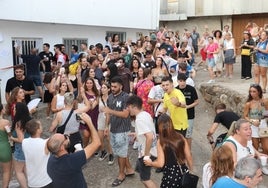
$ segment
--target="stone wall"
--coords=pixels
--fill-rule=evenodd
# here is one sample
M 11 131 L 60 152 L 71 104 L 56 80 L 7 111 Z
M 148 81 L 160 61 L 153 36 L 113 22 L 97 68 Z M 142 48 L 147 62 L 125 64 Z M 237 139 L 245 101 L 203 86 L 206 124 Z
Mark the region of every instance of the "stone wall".
M 246 96 L 241 94 L 234 90 L 215 84 L 212 84 L 202 83 L 198 88 L 203 97 L 205 101 L 212 104 L 213 108 L 217 105 L 217 104 L 222 103 L 226 104 L 227 108 L 227 109 L 231 110 L 235 112 L 241 116 L 243 115 L 244 104 L 246 103 Z

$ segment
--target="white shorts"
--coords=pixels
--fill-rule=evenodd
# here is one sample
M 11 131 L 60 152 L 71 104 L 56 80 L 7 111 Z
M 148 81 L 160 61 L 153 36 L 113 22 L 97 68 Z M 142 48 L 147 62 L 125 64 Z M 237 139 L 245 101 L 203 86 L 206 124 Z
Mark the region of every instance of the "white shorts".
M 260 138 L 259 135 L 259 128 L 266 128 L 267 127 L 267 123 L 266 119 L 262 119 L 260 123 L 259 127 L 253 126 L 255 125 L 251 125 L 252 133 L 252 138 Z

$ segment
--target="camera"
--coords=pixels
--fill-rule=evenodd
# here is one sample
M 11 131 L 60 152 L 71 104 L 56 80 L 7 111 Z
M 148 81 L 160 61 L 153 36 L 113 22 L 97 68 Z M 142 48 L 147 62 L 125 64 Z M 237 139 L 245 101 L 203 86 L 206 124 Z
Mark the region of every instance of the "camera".
M 78 121 L 82 121 L 81 114 L 76 114 L 76 120 Z

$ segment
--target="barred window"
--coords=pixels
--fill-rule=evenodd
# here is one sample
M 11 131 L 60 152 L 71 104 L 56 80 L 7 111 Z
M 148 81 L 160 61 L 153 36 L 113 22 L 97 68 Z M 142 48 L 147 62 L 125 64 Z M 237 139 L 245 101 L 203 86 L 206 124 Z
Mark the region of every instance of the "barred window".
M 126 41 L 126 32 L 122 32 L 110 31 L 106 31 L 106 36 L 111 36 L 112 38 L 114 34 L 118 34 L 120 42 L 121 41 L 122 42 Z
M 21 58 L 17 57 L 16 55 L 15 48 L 19 46 L 20 48 L 20 53 L 25 55 L 29 55 L 32 48 L 37 48 L 39 51 L 40 53 L 40 49 L 42 52 L 42 45 L 43 39 L 39 38 L 12 38 L 12 47 L 13 61 L 13 65 L 15 65 L 23 63 Z
M 81 43 L 86 42 L 84 43 L 88 43 L 88 39 L 82 38 L 65 38 L 63 39 L 63 43 L 65 46 L 66 50 L 65 50 L 68 55 L 71 55 L 71 46 L 73 45 L 77 45 L 78 47 L 78 51 L 81 51 L 80 47 Z

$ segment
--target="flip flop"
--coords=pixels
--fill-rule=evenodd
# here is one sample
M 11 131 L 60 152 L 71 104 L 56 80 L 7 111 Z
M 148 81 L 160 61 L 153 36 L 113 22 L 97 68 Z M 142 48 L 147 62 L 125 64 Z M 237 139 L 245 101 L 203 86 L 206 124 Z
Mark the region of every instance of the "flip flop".
M 121 180 L 117 178 L 113 181 L 112 186 L 113 187 L 115 187 L 120 185 L 125 179 L 125 178 Z
M 125 174 L 126 177 L 130 177 L 135 175 L 135 173 L 131 173 L 129 174 Z

